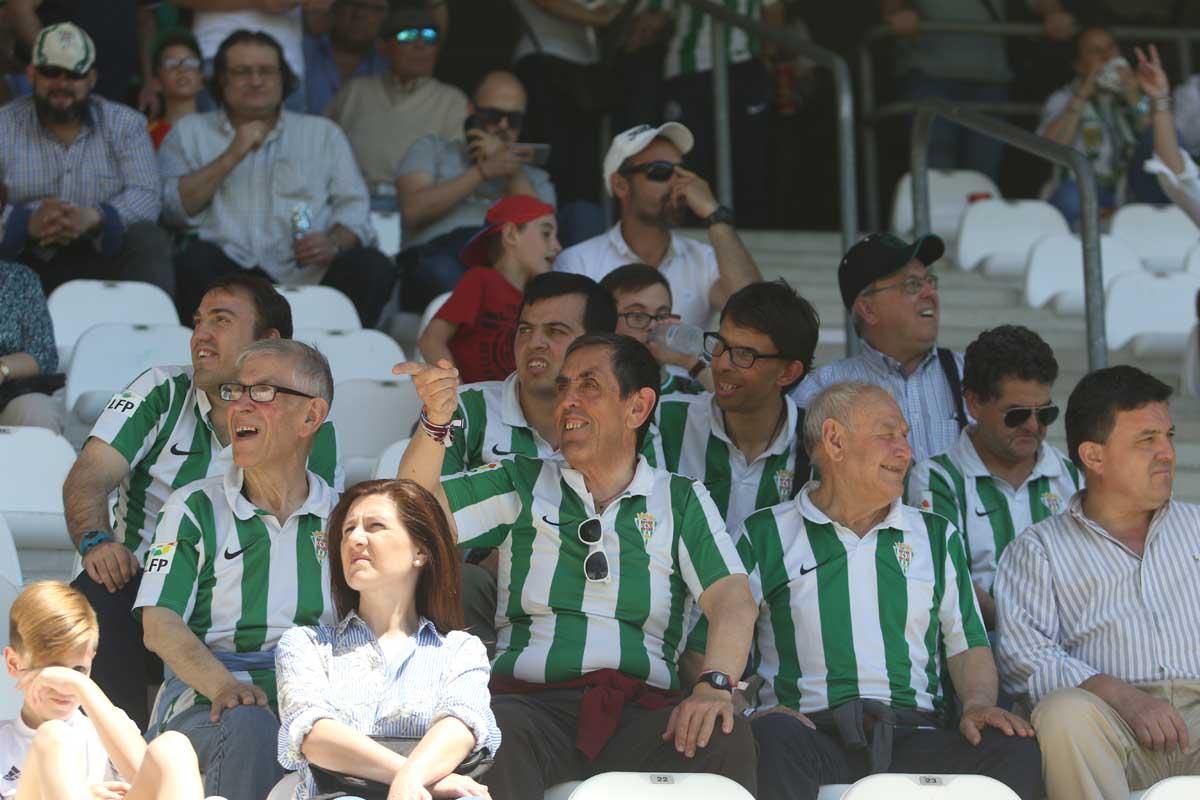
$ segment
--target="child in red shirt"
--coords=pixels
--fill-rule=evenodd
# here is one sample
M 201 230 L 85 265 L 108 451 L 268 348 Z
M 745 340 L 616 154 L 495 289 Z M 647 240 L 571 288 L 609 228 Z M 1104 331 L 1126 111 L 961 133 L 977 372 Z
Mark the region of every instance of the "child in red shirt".
M 511 195 L 496 202 L 487 212 L 485 228 L 468 242 L 460 254 L 461 261 L 469 267 L 449 298 L 418 338 L 418 346 L 426 362 L 435 363 L 440 359 L 450 359 L 458 369 L 463 383 L 505 379 L 515 368 L 513 342 L 524 285 L 531 277 L 549 271 L 554 259 L 562 249 L 557 239 L 557 230 L 553 207 L 531 196 Z

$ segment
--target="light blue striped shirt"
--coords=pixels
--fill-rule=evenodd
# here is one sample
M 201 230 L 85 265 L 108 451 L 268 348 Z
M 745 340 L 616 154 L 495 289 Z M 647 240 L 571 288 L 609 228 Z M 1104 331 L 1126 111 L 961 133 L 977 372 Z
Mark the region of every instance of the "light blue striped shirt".
M 914 464 L 950 449 L 957 441 L 960 431 L 957 420 L 954 398 L 934 348 L 911 375 L 905 375 L 899 362 L 871 347 L 866 341 L 862 341 L 860 355 L 843 359 L 815 370 L 792 391 L 792 397 L 800 407 L 807 408 L 811 400 L 823 389 L 835 383 L 855 381 L 876 385 L 888 392 L 899 406 L 910 428 L 909 441 L 912 447 Z M 953 353 L 960 377 L 963 369 L 963 354 Z
M 285 769 L 301 771 L 302 781 L 295 798 L 302 800 L 317 792 L 300 745 L 319 719 L 333 719 L 369 736 L 422 737 L 439 720 L 450 716 L 460 720 L 475 734 L 476 748 L 497 752 L 501 735 L 490 707 L 489 678 L 491 669 L 481 640 L 461 630 L 441 635 L 431 621 L 421 618 L 416 634 L 403 642 L 399 650 L 386 652 L 370 628 L 355 612 L 351 612 L 336 626 L 293 627 L 281 637 L 276 652 L 280 730 L 278 742 L 278 760 Z

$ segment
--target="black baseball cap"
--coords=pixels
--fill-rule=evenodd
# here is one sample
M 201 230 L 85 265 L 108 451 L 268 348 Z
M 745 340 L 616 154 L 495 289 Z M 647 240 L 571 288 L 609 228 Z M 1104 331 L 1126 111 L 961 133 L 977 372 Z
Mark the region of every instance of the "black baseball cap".
M 945 247 L 943 240 L 935 235 L 927 235 L 909 243 L 890 233 L 870 234 L 852 246 L 843 257 L 838 269 L 839 286 L 845 308 L 849 310 L 861 292 L 872 283 L 895 273 L 915 259 L 928 267 L 944 255 Z

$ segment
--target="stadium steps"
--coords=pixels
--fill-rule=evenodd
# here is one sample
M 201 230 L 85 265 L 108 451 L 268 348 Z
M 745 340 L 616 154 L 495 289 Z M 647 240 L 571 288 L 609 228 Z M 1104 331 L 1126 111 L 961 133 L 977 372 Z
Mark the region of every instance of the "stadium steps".
M 1071 389 L 1087 370 L 1085 322 L 1082 316 L 1061 316 L 1048 309 L 1032 309 L 1023 305 L 1020 281 L 988 278 L 981 273 L 963 272 L 948 265 L 938 271 L 941 278 L 941 345 L 961 351 L 983 329 L 1004 323 L 1023 324 L 1037 331 L 1055 350 L 1061 373 L 1054 392 L 1055 401 L 1064 409 Z M 844 316 L 835 274 L 842 255 L 840 234 L 825 232 L 744 231 L 740 234 L 767 278 L 784 277 L 815 305 L 822 321 L 823 339 L 836 336 L 844 325 Z M 1176 493 L 1181 499 L 1200 502 L 1200 401 L 1180 396 L 1171 404 L 1177 429 L 1178 461 Z M 1179 358 L 1136 358 L 1128 348 L 1110 352 L 1109 364 L 1136 364 L 1178 389 L 1180 368 Z M 839 340 L 818 345 L 816 362 L 819 366 L 844 356 L 844 343 Z M 1065 436 L 1061 420 L 1052 427 L 1049 439 L 1059 447 L 1065 447 Z M 703 231 L 691 231 L 687 233 L 703 241 Z

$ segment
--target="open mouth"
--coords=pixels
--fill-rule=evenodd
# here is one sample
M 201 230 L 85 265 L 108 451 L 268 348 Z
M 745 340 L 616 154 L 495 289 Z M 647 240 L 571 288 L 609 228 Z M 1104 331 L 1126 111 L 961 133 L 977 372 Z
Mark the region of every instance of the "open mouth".
M 882 469 L 902 478 L 906 472 L 906 467 L 887 465 L 882 465 Z
M 196 360 L 202 360 L 216 357 L 216 352 L 207 348 L 197 348 L 194 352 Z
M 536 371 L 545 370 L 549 368 L 549 365 L 548 361 L 542 358 L 534 358 L 527 361 L 527 368 Z
M 245 441 L 253 438 L 257 436 L 259 432 L 258 428 L 256 426 L 246 425 L 240 425 L 235 428 L 235 436 L 237 439 Z
M 931 319 L 936 317 L 936 313 L 935 309 L 929 308 L 919 312 L 919 316 L 923 318 L 929 318 Z

